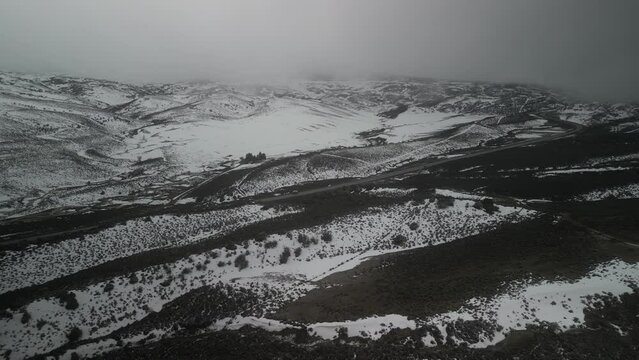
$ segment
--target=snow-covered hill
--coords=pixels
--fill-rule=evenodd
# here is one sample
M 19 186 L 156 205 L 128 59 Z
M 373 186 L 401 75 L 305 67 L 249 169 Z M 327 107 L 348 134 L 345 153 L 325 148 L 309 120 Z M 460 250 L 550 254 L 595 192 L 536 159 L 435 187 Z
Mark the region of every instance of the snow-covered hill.
M 46 209 L 94 205 L 115 198 L 144 198 L 143 194 L 154 193 L 151 201 L 162 201 L 150 187 L 159 184 L 186 185 L 193 174 L 234 164 L 247 152 L 262 152 L 273 158 L 337 147 L 359 147 L 375 144 L 401 143 L 425 137 L 447 129 L 491 117 L 504 124 L 525 121 L 521 114 L 533 113 L 583 123 L 624 118 L 638 113 L 638 107 L 629 105 L 578 104 L 545 89 L 515 85 L 435 81 L 410 79 L 366 81 L 300 81 L 270 86 L 222 84 L 213 82 L 135 85 L 95 79 L 9 73 L 0 73 L 0 218 Z

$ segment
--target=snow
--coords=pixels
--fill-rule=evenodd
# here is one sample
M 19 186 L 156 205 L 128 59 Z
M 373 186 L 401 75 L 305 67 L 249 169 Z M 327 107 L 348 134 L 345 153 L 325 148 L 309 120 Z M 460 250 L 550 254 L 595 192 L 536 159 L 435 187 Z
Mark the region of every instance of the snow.
M 536 176 L 541 178 L 551 176 L 563 174 L 583 173 L 602 172 L 619 171 L 623 171 L 633 169 L 629 167 L 600 167 L 598 168 L 576 168 L 560 169 L 544 171 L 537 173 Z
M 92 87 L 90 93 L 86 97 L 90 98 L 90 99 L 109 106 L 117 105 L 125 103 L 131 101 L 134 95 L 117 90 L 110 87 L 102 86 L 96 86 Z
M 493 130 L 491 131 L 484 127 L 473 124 L 460 129 L 454 134 L 445 139 L 429 139 L 380 147 L 373 147 L 335 150 L 330 151 L 330 155 L 337 155 L 341 158 L 358 159 L 349 161 L 347 166 L 343 162 L 319 163 L 315 157 L 305 157 L 292 159 L 284 164 L 273 166 L 252 177 L 247 181 L 238 181 L 235 185 L 237 196 L 242 197 L 268 192 L 273 192 L 280 188 L 305 182 L 339 178 L 368 176 L 392 169 L 407 163 L 430 156 L 442 155 L 452 151 L 478 145 L 483 141 L 497 136 L 500 132 Z
M 596 201 L 603 200 L 609 198 L 624 199 L 628 199 L 639 198 L 639 183 L 633 183 L 624 185 L 612 187 L 607 189 L 599 189 L 583 194 L 574 197 L 573 200 L 580 201 Z
M 273 209 L 263 210 L 257 205 L 249 205 L 226 210 L 217 210 L 198 214 L 153 216 L 146 219 L 135 219 L 80 238 L 75 238 L 59 242 L 30 247 L 22 251 L 7 251 L 0 259 L 0 276 L 4 279 L 0 285 L 0 293 L 39 284 L 83 270 L 116 259 L 159 248 L 184 246 L 207 238 L 221 236 L 241 227 L 260 221 L 298 212 L 300 210 L 287 210 L 281 211 Z
M 364 190 L 363 192 L 369 194 L 381 197 L 400 197 L 408 195 L 412 193 L 417 190 L 416 188 L 404 189 L 393 188 L 383 187 L 379 187 L 381 188 L 376 188 L 368 190 Z
M 455 198 L 459 198 L 477 200 L 481 200 L 483 197 L 475 195 L 458 192 L 447 189 L 443 189 L 437 188 L 435 191 L 437 195 L 446 196 Z
M 81 326 L 86 339 L 97 338 L 145 317 L 149 310 L 158 311 L 168 302 L 199 287 L 220 282 L 240 288 L 250 288 L 263 294 L 263 312 L 275 310 L 283 302 L 295 300 L 316 286 L 313 282 L 340 270 L 354 267 L 371 256 L 444 243 L 491 229 L 503 223 L 522 221 L 536 216 L 536 212 L 518 208 L 501 207 L 492 215 L 471 206 L 474 201 L 459 199 L 450 208 L 440 209 L 433 203 L 407 203 L 381 208 L 374 208 L 338 218 L 326 224 L 291 231 L 291 235 L 269 234 L 265 242 L 278 241 L 275 248 L 266 248 L 263 242 L 251 240 L 239 246 L 237 250 L 219 249 L 195 255 L 161 266 L 154 266 L 135 272 L 139 282 L 131 285 L 128 276 L 120 276 L 83 288 L 73 290 L 80 305 L 78 309 L 71 311 L 64 309 L 56 298 L 40 299 L 28 304 L 25 309 L 34 316 L 31 322 L 22 325 L 17 310 L 10 319 L 0 319 L 0 347 L 14 349 L 14 358 L 48 351 L 66 342 L 66 332 L 73 326 Z M 54 324 L 43 341 L 34 324 L 40 319 Z M 280 256 L 286 246 L 292 251 L 299 246 L 301 252 L 299 257 L 292 254 L 285 264 L 280 263 Z M 249 267 L 241 270 L 231 264 L 239 254 L 245 254 Z M 404 245 L 395 245 L 392 241 L 392 234 L 402 234 L 408 238 Z M 77 259 L 71 256 L 57 264 L 60 268 L 71 266 Z M 374 329 L 376 321 L 357 323 L 355 328 Z M 306 234 L 310 239 L 317 238 L 304 246 L 298 240 L 298 234 Z M 334 236 L 331 242 L 322 241 L 321 236 L 326 230 Z M 419 223 L 419 228 L 413 232 L 407 225 L 412 222 Z M 110 292 L 103 291 L 107 284 L 115 285 Z M 216 265 L 217 261 L 232 262 L 222 267 Z M 196 264 L 206 265 L 201 271 L 196 268 Z M 171 278 L 170 284 L 161 284 Z
M 639 160 L 639 153 L 633 153 L 631 154 L 622 155 L 614 156 L 601 157 L 593 158 L 588 160 L 585 165 L 590 166 L 599 166 L 605 164 L 617 162 L 628 161 L 634 161 Z
M 539 138 L 544 136 L 544 134 L 540 133 L 519 133 L 515 135 L 515 138 L 520 139 L 534 139 Z
M 129 85 L 86 79 L 67 79 L 44 86 L 48 77 L 0 73 L 0 115 L 7 120 L 0 123 L 1 173 L 0 215 L 15 216 L 56 206 L 61 211 L 76 211 L 62 207 L 83 205 L 166 204 L 170 200 L 155 193 L 176 185 L 182 192 L 192 178 L 186 171 L 200 172 L 204 168 L 220 169 L 249 152 L 265 152 L 269 159 L 334 148 L 317 156 L 295 159 L 235 184 L 238 196 L 247 196 L 307 181 L 372 175 L 424 157 L 453 157 L 450 151 L 463 149 L 515 130 L 517 138 L 531 138 L 556 131 L 552 129 L 529 131 L 547 125 L 543 119 L 492 127 L 478 120 L 503 113 L 499 97 L 468 93 L 424 110 L 416 106 L 423 92 L 440 97 L 451 89 L 470 92 L 469 83 L 369 82 L 311 82 L 277 88 L 248 90 L 212 83 L 151 86 L 148 92 Z M 67 343 L 66 332 L 73 326 L 81 327 L 86 339 L 94 339 L 148 316 L 148 309 L 158 311 L 168 302 L 199 287 L 220 282 L 240 288 L 261 288 L 265 311 L 277 308 L 282 302 L 297 299 L 315 286 L 315 281 L 352 268 L 374 256 L 444 243 L 510 223 L 538 216 L 534 211 L 500 205 L 493 215 L 472 207 L 480 197 L 438 188 L 437 194 L 456 198 L 451 208 L 439 209 L 432 203 L 405 203 L 342 216 L 326 224 L 293 230 L 288 234 L 268 234 L 266 242 L 277 241 L 276 247 L 267 249 L 261 241 L 247 240 L 235 250 L 217 249 L 135 272 L 140 282 L 133 285 L 126 275 L 74 290 L 81 307 L 74 311 L 65 310 L 55 298 L 38 299 L 25 307 L 34 320 L 22 325 L 19 310 L 10 311 L 12 317 L 0 319 L 0 349 L 13 349 L 13 359 L 48 351 Z M 153 249 L 188 245 L 209 237 L 215 237 L 254 222 L 300 211 L 296 208 L 278 212 L 251 206 L 197 214 L 153 216 L 148 223 L 139 218 L 80 238 L 30 247 L 21 253 L 6 251 L 0 259 L 1 293 L 67 276 L 103 263 Z M 537 300 L 536 317 L 559 320 L 564 327 L 572 326 L 564 309 L 584 310 L 576 299 L 605 288 L 616 294 L 627 290 L 626 281 L 637 275 L 637 266 L 611 262 L 577 283 L 551 282 L 522 284 L 520 289 L 493 299 L 475 299 L 470 302 L 487 302 L 497 317 L 464 309 L 427 320 L 442 326 L 446 321 L 484 317 L 503 325 L 506 331 L 530 315 L 529 301 Z M 335 337 L 339 328 L 346 328 L 350 336 L 361 334 L 375 338 L 391 327 L 415 328 L 420 322 L 398 315 L 388 315 L 345 322 L 310 324 L 313 331 L 326 339 Z M 289 325 L 255 315 L 216 321 L 213 329 L 235 329 L 246 325 L 276 331 Z M 560 110 L 560 118 L 587 124 L 603 108 L 596 104 L 576 104 Z M 608 196 L 637 197 L 637 183 L 582 195 L 580 199 L 591 200 Z M 163 158 L 161 165 L 134 179 L 128 177 L 138 159 Z M 622 171 L 628 167 L 583 167 L 540 172 L 538 176 L 597 171 Z M 395 119 L 378 118 L 377 113 L 398 102 L 398 97 L 413 105 Z M 390 145 L 360 148 L 369 143 L 360 133 L 376 129 Z M 401 197 L 412 189 L 381 188 L 368 191 L 377 196 Z M 613 106 L 604 120 L 629 114 L 632 107 Z M 460 126 L 445 139 L 420 139 L 455 126 Z M 279 258 L 285 248 L 302 251 L 281 265 Z M 250 264 L 242 271 L 231 264 L 242 253 Z M 72 96 L 67 91 L 71 81 L 82 86 L 82 95 Z M 471 346 L 486 346 L 505 336 L 503 332 Z M 131 104 L 112 114 L 104 109 L 133 100 Z M 393 235 L 405 235 L 406 244 L 393 244 Z M 566 306 L 560 309 L 545 303 L 549 297 Z M 331 243 L 320 239 L 324 231 L 333 234 Z M 35 324 L 38 319 L 48 322 L 39 333 Z M 297 236 L 308 235 L 310 243 L 300 244 Z M 193 203 L 194 198 L 177 199 L 177 204 Z M 93 188 L 84 185 L 89 180 L 100 185 Z M 110 293 L 103 290 L 108 283 L 115 286 Z M 136 195 L 116 199 L 119 193 Z M 92 149 L 104 156 L 90 156 Z M 518 108 L 523 110 L 534 95 Z
M 265 152 L 269 158 L 285 156 L 331 148 L 360 146 L 365 145 L 366 141 L 357 137 L 358 133 L 379 128 L 387 129 L 381 136 L 387 139 L 389 143 L 411 140 L 456 125 L 479 120 L 480 116 L 461 116 L 448 113 L 413 111 L 401 115 L 396 119 L 391 120 L 381 119 L 372 112 L 349 110 L 313 101 L 289 100 L 278 99 L 270 101 L 268 110 L 245 118 L 230 120 L 220 120 L 210 119 L 177 123 L 159 124 L 147 127 L 131 138 L 127 139 L 128 144 L 126 150 L 114 156 L 132 159 L 139 157 L 147 158 L 160 152 L 175 159 L 186 171 L 197 171 L 203 166 L 211 166 L 225 159 L 238 159 L 248 152 Z
M 269 331 L 273 331 L 277 332 L 291 327 L 290 325 L 274 320 L 261 317 L 260 318 L 252 316 L 245 317 L 241 316 L 237 316 L 233 318 L 226 318 L 218 320 L 210 326 L 210 329 L 217 331 L 222 330 L 237 330 L 245 326 L 263 329 Z
M 196 199 L 194 198 L 182 198 L 175 202 L 175 203 L 179 205 L 188 204 L 196 202 Z
M 588 125 L 600 122 L 604 122 L 612 120 L 632 117 L 634 112 L 633 107 L 622 104 L 616 104 L 612 106 L 603 106 L 597 103 L 587 104 L 581 103 L 566 107 L 565 109 L 558 111 L 559 116 L 561 120 L 570 121 L 584 125 Z M 595 115 L 597 115 L 597 120 L 595 120 Z
M 196 171 L 204 165 L 211 165 L 228 158 L 238 159 L 248 152 L 264 152 L 270 157 L 275 157 L 339 146 L 357 146 L 361 142 L 355 138 L 354 133 L 368 129 L 370 121 L 362 114 L 353 113 L 343 114 L 334 110 L 327 115 L 314 113 L 307 107 L 289 102 L 277 104 L 270 111 L 247 118 L 232 120 L 213 120 L 190 122 L 179 124 L 164 124 L 147 127 L 132 138 L 128 140 L 127 155 L 136 157 L 158 149 L 176 156 L 176 162 L 183 166 L 185 170 Z M 322 108 L 326 112 L 333 110 Z
M 3 73 L 0 79 L 0 111 L 7 119 L 0 127 L 0 141 L 27 137 L 19 144 L 11 142 L 6 169 L 2 175 L 3 195 L 10 198 L 0 211 L 8 216 L 61 207 L 102 205 L 103 199 L 143 191 L 161 177 L 172 178 L 180 174 L 218 168 L 227 161 L 236 162 L 247 152 L 264 152 L 269 159 L 340 147 L 359 147 L 370 144 L 361 133 L 374 130 L 391 145 L 369 150 L 373 157 L 361 153 L 356 156 L 337 150 L 323 153 L 323 157 L 352 161 L 352 169 L 323 169 L 316 174 L 293 174 L 287 178 L 276 176 L 267 184 L 247 184 L 239 196 L 249 195 L 262 190 L 271 191 L 278 187 L 291 185 L 291 181 L 305 181 L 374 174 L 428 156 L 444 155 L 452 150 L 479 145 L 480 141 L 503 136 L 508 129 L 520 131 L 532 128 L 547 127 L 545 120 L 535 120 L 522 123 L 498 125 L 485 119 L 503 113 L 503 98 L 509 98 L 511 92 L 524 92 L 531 101 L 546 96 L 535 89 L 499 89 L 500 93 L 488 96 L 484 89 L 491 86 L 452 82 L 388 81 L 324 81 L 294 82 L 266 87 L 243 84 L 189 83 L 138 86 L 91 79 Z M 137 161 L 161 157 L 163 163 L 154 165 L 158 170 L 154 179 L 135 179 L 119 184 L 109 179 L 126 179 Z M 405 143 L 438 133 L 459 125 L 459 131 L 447 138 L 432 142 Z M 430 107 L 419 106 L 424 97 L 444 98 L 451 88 L 463 95 Z M 410 108 L 393 120 L 376 116 L 400 102 L 408 104 Z M 580 105 L 564 109 L 592 114 L 600 110 L 599 105 Z M 104 183 L 104 188 L 96 192 L 84 186 L 87 180 Z M 618 115 L 632 111 L 631 106 L 616 106 L 609 110 Z M 105 110 L 110 105 L 129 104 L 118 109 L 116 115 Z M 99 151 L 104 157 L 86 156 L 89 149 Z M 80 86 L 80 95 L 76 94 L 71 84 Z M 540 128 L 537 134 L 552 130 Z
M 439 111 L 429 112 L 414 108 L 412 108 L 407 111 L 402 113 L 395 119 L 386 120 L 384 124 L 392 130 L 382 135 L 390 142 L 394 142 L 405 141 L 429 135 L 459 125 L 473 122 L 486 117 L 479 115 L 463 115 L 440 112 Z
M 403 328 L 416 329 L 416 322 L 404 316 L 395 314 L 380 316 L 372 316 L 351 321 L 333 322 L 321 322 L 304 325 L 310 335 L 318 336 L 324 339 L 331 340 L 337 338 L 339 329 L 345 329 L 348 336 L 365 336 L 372 339 L 378 339 L 385 333 L 392 329 L 401 329 Z M 244 326 L 249 326 L 275 332 L 281 331 L 288 328 L 301 328 L 301 327 L 266 318 L 249 317 L 237 316 L 238 317 L 220 319 L 210 326 L 210 329 L 215 331 L 224 330 L 237 330 Z
M 392 329 L 416 329 L 416 322 L 404 316 L 395 314 L 388 314 L 390 315 L 368 317 L 352 321 L 334 322 L 324 322 L 311 324 L 306 327 L 309 329 L 310 334 L 329 340 L 337 338 L 339 329 L 346 329 L 348 337 L 358 336 L 362 336 L 376 340 L 387 332 Z
M 458 310 L 440 314 L 420 320 L 419 323 L 437 326 L 442 332 L 444 339 L 446 338 L 446 324 L 451 323 L 458 319 L 467 320 L 485 320 L 493 324 L 503 327 L 503 329 L 483 337 L 480 342 L 468 344 L 474 348 L 481 348 L 495 344 L 504 339 L 510 331 L 526 329 L 526 325 L 547 322 L 555 323 L 564 331 L 576 326 L 582 326 L 584 321 L 584 309 L 590 305 L 586 296 L 603 293 L 608 293 L 616 296 L 632 291 L 632 287 L 637 285 L 639 277 L 639 264 L 626 263 L 619 259 L 600 264 L 578 281 L 544 281 L 536 283 L 528 280 L 518 284 L 512 284 L 510 290 L 503 294 L 490 299 L 484 298 L 475 298 L 468 300 L 464 306 Z M 433 345 L 426 339 L 425 345 Z
M 584 310 L 598 300 L 589 297 L 598 294 L 605 294 L 615 296 L 630 292 L 637 284 L 639 265 L 627 263 L 620 260 L 614 260 L 600 264 L 577 281 L 545 281 L 537 282 L 526 280 L 511 284 L 506 292 L 491 298 L 471 298 L 459 310 L 443 313 L 428 317 L 411 319 L 399 314 L 376 315 L 355 320 L 302 324 L 290 324 L 268 318 L 252 316 L 241 316 L 219 319 L 208 328 L 209 331 L 234 330 L 247 326 L 278 332 L 288 328 L 305 329 L 312 335 L 328 340 L 336 339 L 342 330 L 349 337 L 360 336 L 376 340 L 392 329 L 415 329 L 425 325 L 435 326 L 441 332 L 444 340 L 457 344 L 468 341 L 447 335 L 447 325 L 454 323 L 458 320 L 482 320 L 501 327 L 497 330 L 485 332 L 479 336 L 479 341 L 467 344 L 472 348 L 483 348 L 494 345 L 502 340 L 513 330 L 523 330 L 528 325 L 547 322 L 557 324 L 561 330 L 584 326 Z M 80 348 L 80 353 L 87 355 L 100 353 L 113 344 L 107 340 Z M 422 339 L 425 346 L 437 346 L 435 338 L 428 332 Z M 129 344 L 142 337 L 142 334 L 125 340 Z M 157 334 L 165 335 L 164 330 L 156 330 Z

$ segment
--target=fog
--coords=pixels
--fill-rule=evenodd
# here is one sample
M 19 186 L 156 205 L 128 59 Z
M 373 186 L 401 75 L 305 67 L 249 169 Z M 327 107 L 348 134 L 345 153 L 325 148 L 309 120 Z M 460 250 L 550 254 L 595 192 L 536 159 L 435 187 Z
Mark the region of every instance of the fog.
M 371 0 L 275 1 L 260 0 L 244 1 L 16 1 L 0 3 L 0 70 L 47 73 L 51 72 L 136 82 L 159 82 L 204 79 L 263 81 L 318 75 L 346 78 L 382 75 L 531 83 L 560 88 L 586 97 L 608 101 L 639 101 L 639 28 L 636 17 L 639 12 L 639 0 L 596 1 L 592 0 L 504 0 L 378 1 Z

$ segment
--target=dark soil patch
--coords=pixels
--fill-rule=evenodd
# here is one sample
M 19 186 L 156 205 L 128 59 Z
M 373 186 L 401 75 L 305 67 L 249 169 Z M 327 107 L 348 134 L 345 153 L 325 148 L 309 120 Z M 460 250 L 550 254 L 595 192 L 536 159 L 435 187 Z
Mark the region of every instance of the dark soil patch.
M 564 202 L 542 203 L 535 205 L 544 210 L 559 213 L 569 214 L 571 218 L 586 226 L 614 237 L 620 241 L 624 241 L 639 244 L 639 199 L 632 199 L 612 200 L 613 199 L 593 202 Z
M 609 133 L 604 127 L 589 128 L 576 137 L 541 143 L 528 147 L 515 148 L 466 159 L 462 158 L 457 161 L 451 162 L 432 168 L 430 173 L 412 176 L 402 181 L 405 186 L 425 187 L 450 187 L 469 191 L 480 189 L 487 193 L 524 198 L 542 198 L 554 200 L 564 200 L 593 190 L 634 183 L 639 179 L 639 164 L 636 160 L 612 161 L 601 166 L 628 167 L 629 170 L 558 174 L 540 178 L 533 175 L 537 172 L 546 169 L 583 165 L 590 159 L 639 153 L 639 134 L 623 134 Z
M 472 192 L 479 189 L 488 194 L 499 196 L 508 196 L 527 199 L 546 199 L 556 201 L 563 201 L 594 190 L 635 183 L 639 177 L 639 167 L 633 170 L 602 172 L 578 173 L 570 173 L 540 178 L 533 176 L 534 171 L 526 171 L 509 174 L 496 175 L 480 174 L 425 174 L 413 176 L 402 181 L 403 185 L 409 187 L 428 187 L 451 188 L 467 192 Z
M 603 157 L 629 154 L 639 152 L 639 133 L 624 134 L 620 133 L 611 133 L 604 127 L 593 127 L 586 129 L 575 137 L 540 143 L 533 146 L 512 148 L 505 151 L 500 151 L 481 156 L 456 161 L 445 164 L 442 168 L 455 171 L 479 165 L 492 171 L 527 168 L 545 168 L 561 166 L 569 166 L 581 163 L 589 159 Z
M 559 332 L 551 325 L 533 326 L 524 331 L 512 332 L 505 340 L 493 347 L 482 349 L 473 349 L 466 347 L 439 346 L 431 348 L 423 347 L 419 339 L 424 329 L 414 330 L 394 330 L 377 341 L 354 338 L 343 340 L 307 342 L 317 340 L 297 335 L 292 331 L 273 333 L 246 327 L 238 331 L 224 331 L 199 335 L 177 337 L 135 347 L 120 349 L 97 357 L 97 359 L 251 359 L 391 359 L 486 360 L 535 360 L 542 359 L 565 360 L 581 360 L 598 359 L 621 360 L 636 359 L 639 351 L 639 342 L 637 336 L 639 328 L 639 318 L 635 316 L 639 305 L 639 292 L 622 296 L 619 301 L 609 300 L 586 316 L 588 328 Z M 629 334 L 623 337 L 612 327 L 601 326 L 602 323 L 622 324 Z
M 462 239 L 446 244 L 387 255 L 367 261 L 351 271 L 335 274 L 323 280 L 320 284 L 333 286 L 313 290 L 306 296 L 286 306 L 276 314 L 277 318 L 307 322 L 336 321 L 361 318 L 375 314 L 379 315 L 396 313 L 419 317 L 456 309 L 467 299 L 478 296 L 490 296 L 501 290 L 510 281 L 529 277 L 550 278 L 576 278 L 581 276 L 597 263 L 612 258 L 625 249 L 615 249 L 576 226 L 567 222 L 554 223 L 551 215 L 519 224 L 511 224 L 490 232 Z

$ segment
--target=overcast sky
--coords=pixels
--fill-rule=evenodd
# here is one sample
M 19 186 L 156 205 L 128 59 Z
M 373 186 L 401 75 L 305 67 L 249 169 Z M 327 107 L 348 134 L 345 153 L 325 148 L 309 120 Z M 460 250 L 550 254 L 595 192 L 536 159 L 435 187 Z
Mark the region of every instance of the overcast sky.
M 201 79 L 236 79 L 262 81 L 276 78 L 305 76 L 309 74 L 328 74 L 345 77 L 364 77 L 372 74 L 407 75 L 452 79 L 527 82 L 562 88 L 606 100 L 639 100 L 639 0 L 389 0 L 385 1 L 365 0 L 271 1 L 267 0 L 181 1 L 106 1 L 21 1 L 1 0 L 0 5 L 0 70 L 31 72 L 52 72 L 138 82 L 158 82 Z

